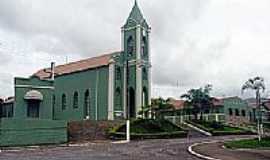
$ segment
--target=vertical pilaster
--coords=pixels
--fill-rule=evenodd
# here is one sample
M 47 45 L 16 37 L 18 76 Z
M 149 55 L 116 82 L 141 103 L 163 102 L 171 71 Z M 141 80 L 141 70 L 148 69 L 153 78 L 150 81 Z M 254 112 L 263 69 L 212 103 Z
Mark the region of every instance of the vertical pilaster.
M 114 77 L 115 69 L 115 64 L 113 60 L 112 60 L 109 66 L 109 74 L 108 89 L 108 120 L 114 120 L 114 85 L 115 75 Z
M 123 114 L 126 119 L 127 117 L 127 113 L 126 115 L 127 109 L 127 98 L 126 100 L 127 96 L 126 93 L 127 95 L 127 90 L 126 77 L 127 79 L 126 74 L 127 70 L 126 69 L 125 62 L 123 65 L 123 71 L 124 69 L 123 73 L 124 71 L 123 78 L 123 93 L 122 91 L 123 95 L 123 111 L 124 113 Z
M 148 73 L 148 104 L 151 105 L 152 88 L 152 73 L 151 58 L 151 48 L 150 44 L 151 44 L 150 34 L 151 30 L 149 28 L 148 33 L 148 48 L 147 46 L 148 50 L 148 60 L 149 64 Z
M 142 26 L 138 25 L 136 27 L 136 58 L 137 62 L 139 60 L 141 60 L 141 27 Z
M 141 27 L 138 25 L 136 28 L 136 116 L 138 112 L 141 109 L 142 105 L 142 70 L 140 64 L 141 66 Z
M 126 80 L 127 76 L 126 78 L 126 68 L 125 63 L 121 64 L 123 65 L 123 87 L 122 91 L 123 99 L 122 97 L 123 102 L 122 100 L 123 104 L 122 102 L 123 106 L 123 115 L 126 119 L 127 102 L 126 97 L 127 97 L 126 93 L 127 95 L 126 90 L 127 92 Z M 125 53 L 124 54 L 125 51 L 125 31 L 123 27 L 121 30 L 121 50 L 123 53 L 124 55 Z

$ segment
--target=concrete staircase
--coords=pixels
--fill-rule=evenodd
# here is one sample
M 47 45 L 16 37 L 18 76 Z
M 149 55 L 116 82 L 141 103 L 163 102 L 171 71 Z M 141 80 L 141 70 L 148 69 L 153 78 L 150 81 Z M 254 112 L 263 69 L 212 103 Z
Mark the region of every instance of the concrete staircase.
M 211 136 L 212 136 L 212 134 L 197 127 L 191 124 L 184 122 L 182 123 L 187 126 L 191 129 L 191 134 L 193 132 L 194 135 L 194 132 L 197 132 L 198 135 Z

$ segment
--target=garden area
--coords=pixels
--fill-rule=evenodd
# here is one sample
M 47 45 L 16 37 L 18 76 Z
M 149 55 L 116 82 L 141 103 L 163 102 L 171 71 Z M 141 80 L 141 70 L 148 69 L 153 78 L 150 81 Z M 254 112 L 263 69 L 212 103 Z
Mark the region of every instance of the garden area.
M 131 139 L 158 139 L 175 138 L 179 138 L 186 137 L 187 135 L 187 131 L 181 128 L 166 120 L 162 119 L 139 119 L 137 120 L 132 120 L 130 125 Z M 124 139 L 126 135 L 126 125 L 124 124 L 119 126 L 112 129 L 109 133 L 111 138 L 114 139 Z
M 249 134 L 253 134 L 250 130 L 246 129 L 238 128 L 239 127 L 234 127 L 227 125 L 223 123 L 212 121 L 213 122 L 208 122 L 200 120 L 194 120 L 190 121 L 187 121 L 187 123 L 191 124 L 201 129 L 210 133 L 215 136 L 232 135 L 240 135 Z
M 235 149 L 240 149 L 238 148 L 245 149 L 270 149 L 270 137 L 266 138 L 262 138 L 262 139 L 260 142 L 258 139 L 254 139 L 242 140 L 226 142 L 224 145 L 228 148 Z

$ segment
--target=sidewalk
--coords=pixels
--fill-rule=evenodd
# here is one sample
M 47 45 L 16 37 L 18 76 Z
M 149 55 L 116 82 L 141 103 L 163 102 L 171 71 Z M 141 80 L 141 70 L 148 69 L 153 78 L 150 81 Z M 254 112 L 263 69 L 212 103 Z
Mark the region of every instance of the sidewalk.
M 270 160 L 270 150 L 234 150 L 223 148 L 223 143 L 221 142 L 217 142 L 219 143 L 215 143 L 205 144 L 199 145 L 193 148 L 193 152 L 194 151 L 200 154 L 214 158 L 224 160 Z

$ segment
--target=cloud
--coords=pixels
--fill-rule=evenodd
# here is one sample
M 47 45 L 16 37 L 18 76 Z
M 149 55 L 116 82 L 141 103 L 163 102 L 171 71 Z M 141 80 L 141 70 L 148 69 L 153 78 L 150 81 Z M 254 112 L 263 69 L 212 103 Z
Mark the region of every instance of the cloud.
M 270 46 L 270 12 L 268 8 L 270 4 L 269 0 L 262 0 L 258 2 L 250 0 L 175 0 L 165 1 L 149 0 L 147 1 L 139 1 L 140 8 L 152 28 L 151 39 L 151 45 L 153 69 L 154 95 L 171 96 L 178 96 L 190 88 L 199 87 L 209 83 L 213 84 L 214 88 L 213 94 L 219 96 L 241 95 L 239 91 L 243 82 L 250 77 L 259 75 L 265 77 L 267 88 L 269 88 L 270 76 L 269 72 Z M 1 95 L 8 95 L 13 94 L 12 84 L 14 76 L 27 76 L 39 69 L 48 66 L 51 60 L 58 64 L 65 63 L 67 57 L 71 61 L 98 55 L 108 51 L 120 50 L 121 41 L 120 28 L 124 24 L 133 4 L 124 0 L 116 0 L 112 1 L 104 0 L 82 0 L 78 1 L 62 0 L 0 0 L 0 68 L 7 68 L 2 72 L 0 80 Z M 179 84 L 178 89 L 175 85 Z

